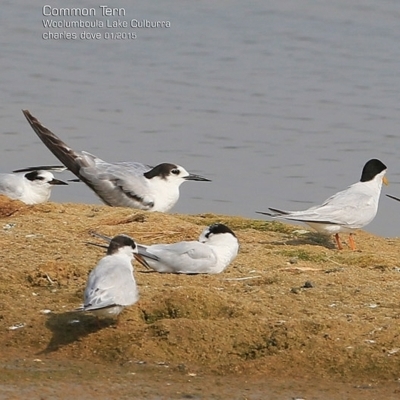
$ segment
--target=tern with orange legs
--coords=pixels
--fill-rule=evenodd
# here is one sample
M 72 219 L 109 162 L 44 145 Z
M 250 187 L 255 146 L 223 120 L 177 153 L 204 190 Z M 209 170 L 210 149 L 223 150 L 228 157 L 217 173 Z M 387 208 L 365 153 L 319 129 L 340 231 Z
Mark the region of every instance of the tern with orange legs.
M 356 249 L 353 236 L 353 232 L 366 226 L 374 219 L 377 213 L 382 184 L 389 184 L 385 176 L 387 168 L 379 159 L 371 159 L 364 165 L 360 181 L 350 186 L 346 189 L 335 194 L 326 200 L 321 205 L 315 206 L 303 211 L 287 211 L 274 208 L 269 208 L 270 212 L 257 212 L 274 218 L 302 222 L 308 225 L 317 231 L 329 235 L 334 235 L 337 246 L 339 250 L 343 249 L 342 245 L 340 241 L 339 233 L 349 233 L 349 245 L 352 250 Z

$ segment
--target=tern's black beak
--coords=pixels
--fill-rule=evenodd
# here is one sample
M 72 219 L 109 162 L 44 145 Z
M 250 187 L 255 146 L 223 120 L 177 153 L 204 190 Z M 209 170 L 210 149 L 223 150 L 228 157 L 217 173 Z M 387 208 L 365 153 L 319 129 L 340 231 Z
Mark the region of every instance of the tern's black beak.
M 54 185 L 67 185 L 69 184 L 65 182 L 57 179 L 51 179 L 53 180 L 49 181 L 49 184 Z
M 145 246 L 138 244 L 137 243 L 138 254 L 143 257 L 157 261 L 159 261 L 159 257 L 153 254 L 148 252 Z
M 135 253 L 134 256 L 136 260 L 146 268 L 148 269 L 152 269 L 151 268 L 148 263 L 147 264 L 146 258 L 151 259 L 158 261 L 159 259 L 158 257 L 152 254 L 147 252 L 145 248 L 142 246 L 138 245 L 137 247 L 139 253 Z
M 208 179 L 200 176 L 198 175 L 192 174 L 187 175 L 189 176 L 184 177 L 185 180 L 202 181 L 212 181 Z
M 400 198 L 387 194 L 386 195 L 386 196 L 395 200 L 400 201 Z

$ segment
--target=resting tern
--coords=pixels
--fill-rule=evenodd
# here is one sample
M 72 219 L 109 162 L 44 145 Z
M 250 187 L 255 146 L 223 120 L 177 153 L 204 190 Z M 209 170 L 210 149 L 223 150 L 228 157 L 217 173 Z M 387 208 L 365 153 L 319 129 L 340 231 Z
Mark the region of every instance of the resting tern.
M 112 206 L 130 207 L 150 211 L 168 212 L 179 199 L 179 186 L 184 182 L 189 180 L 198 181 L 211 181 L 198 175 L 190 174 L 181 166 L 170 163 L 163 163 L 154 167 L 136 162 L 121 162 L 109 163 L 85 151 L 74 151 L 53 133 L 32 116 L 28 110 L 23 110 L 24 115 L 33 129 L 42 141 L 57 158 L 73 173 L 81 180 L 88 185 L 105 204 Z
M 192 274 L 218 274 L 225 270 L 226 268 L 238 254 L 239 246 L 238 240 L 232 230 L 225 225 L 217 223 L 204 229 L 199 238 L 199 241 L 186 241 L 170 244 L 158 244 L 146 246 L 138 243 L 138 251 L 146 260 L 150 268 L 158 272 L 165 273 Z M 94 235 L 109 241 L 111 239 L 103 235 L 95 234 Z M 152 259 L 147 258 L 148 254 L 153 255 Z
M 16 173 L 4 173 L 0 174 L 0 194 L 4 195 L 14 200 L 19 200 L 29 205 L 37 204 L 45 202 L 49 200 L 53 186 L 56 185 L 67 185 L 67 183 L 54 178 L 54 176 L 50 171 L 38 169 L 40 170 L 30 170 L 27 172 L 24 170 L 17 170 Z
M 118 235 L 111 240 L 107 250 L 107 255 L 103 257 L 89 275 L 84 295 L 84 304 L 74 311 L 90 311 L 99 316 L 107 318 L 114 318 L 118 316 L 124 307 L 132 305 L 137 302 L 139 298 L 139 294 L 133 273 L 132 260 L 134 256 L 140 262 L 146 265 L 146 261 L 138 253 L 138 249 L 136 243 L 129 236 L 123 235 Z M 152 255 L 144 253 L 148 260 Z
M 262 212 L 257 213 L 268 215 L 274 218 L 291 220 L 303 222 L 320 232 L 326 234 L 335 234 L 335 239 L 339 250 L 343 249 L 339 237 L 339 232 L 349 232 L 349 242 L 351 250 L 355 250 L 355 244 L 352 235 L 353 230 L 362 228 L 368 224 L 373 220 L 377 213 L 382 184 L 389 184 L 385 175 L 387 168 L 380 160 L 372 159 L 367 162 L 363 168 L 360 181 L 350 186 L 346 189 L 335 194 L 329 198 L 321 205 L 312 207 L 303 211 L 288 211 L 271 208 L 272 213 Z

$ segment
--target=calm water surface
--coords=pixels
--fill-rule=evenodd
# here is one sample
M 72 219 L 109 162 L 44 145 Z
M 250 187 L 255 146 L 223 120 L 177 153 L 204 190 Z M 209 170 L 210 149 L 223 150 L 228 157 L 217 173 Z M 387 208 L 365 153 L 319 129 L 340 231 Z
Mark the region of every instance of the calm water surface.
M 148 163 L 173 162 L 183 165 L 190 171 L 212 179 L 212 183 L 187 183 L 182 186 L 180 200 L 172 211 L 182 213 L 212 212 L 258 218 L 254 212 L 272 206 L 290 209 L 301 209 L 320 202 L 359 179 L 363 165 L 369 158 L 380 158 L 388 167 L 388 177 L 392 185 L 382 191 L 400 196 L 400 161 L 399 157 L 400 95 L 400 3 L 396 0 L 358 2 L 345 0 L 321 1 L 201 1 L 190 3 L 177 0 L 157 2 L 119 0 L 114 6 L 127 10 L 124 19 L 170 20 L 171 28 L 138 29 L 128 28 L 49 29 L 43 27 L 42 3 L 32 6 L 21 0 L 3 2 L 0 14 L 0 62 L 1 172 L 7 172 L 20 167 L 57 162 L 28 126 L 20 110 L 25 107 L 73 148 L 90 151 L 109 161 L 130 160 Z M 400 236 L 400 204 L 382 196 L 379 214 L 366 230 L 385 236 Z M 42 34 L 50 31 L 83 33 L 136 32 L 137 40 L 42 40 Z M 86 186 L 77 184 L 54 190 L 52 200 L 62 202 L 100 203 Z M 94 17 L 54 17 L 53 20 L 113 21 L 119 17 L 101 17 L 98 6 L 105 2 L 93 0 L 80 2 L 81 7 L 95 7 L 99 13 Z M 65 7 L 65 1 L 51 1 L 52 7 Z

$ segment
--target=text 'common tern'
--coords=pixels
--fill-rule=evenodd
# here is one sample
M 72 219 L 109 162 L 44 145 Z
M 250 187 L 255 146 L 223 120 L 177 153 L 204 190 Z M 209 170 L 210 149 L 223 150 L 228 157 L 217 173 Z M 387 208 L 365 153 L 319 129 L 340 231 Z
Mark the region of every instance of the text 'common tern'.
M 339 237 L 339 232 L 346 232 L 350 233 L 349 238 L 350 249 L 355 250 L 355 244 L 352 235 L 352 231 L 362 228 L 368 224 L 373 220 L 377 212 L 382 183 L 388 184 L 385 175 L 387 168 L 380 160 L 372 159 L 367 162 L 363 168 L 360 181 L 352 185 L 346 189 L 335 194 L 329 198 L 321 205 L 312 207 L 303 211 L 288 211 L 271 208 L 272 213 L 262 212 L 258 213 L 277 218 L 303 222 L 318 231 L 325 234 L 334 234 L 338 249 L 342 249 Z
M 0 194 L 4 195 L 14 200 L 19 200 L 29 205 L 37 204 L 45 202 L 49 200 L 53 186 L 56 185 L 67 185 L 67 183 L 54 178 L 54 175 L 50 171 L 42 170 L 35 170 L 24 173 L 26 171 L 20 172 L 23 170 L 17 170 L 16 173 L 0 173 Z
M 181 166 L 171 163 L 163 163 L 154 167 L 136 162 L 121 162 L 109 163 L 85 151 L 74 151 L 53 133 L 32 116 L 28 110 L 23 110 L 24 115 L 33 129 L 42 141 L 49 149 L 68 169 L 93 190 L 102 201 L 108 205 L 113 206 L 130 207 L 150 211 L 168 212 L 179 199 L 179 186 L 184 182 L 189 180 L 198 181 L 211 181 L 198 175 L 190 174 Z

